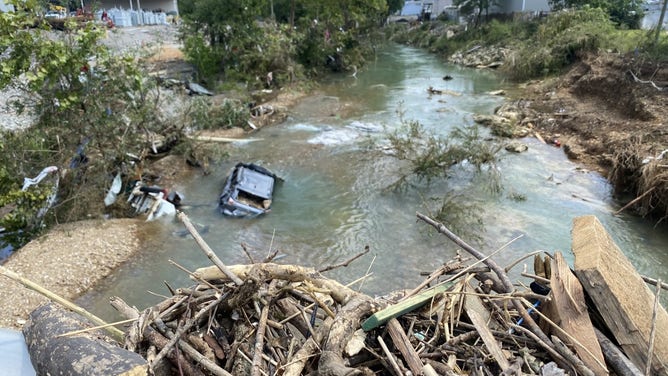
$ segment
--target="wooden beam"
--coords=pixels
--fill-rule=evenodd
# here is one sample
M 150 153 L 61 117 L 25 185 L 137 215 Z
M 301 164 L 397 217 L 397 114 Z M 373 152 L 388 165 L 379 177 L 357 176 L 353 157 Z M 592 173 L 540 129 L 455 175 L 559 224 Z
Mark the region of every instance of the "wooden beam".
M 575 272 L 583 286 L 597 307 L 603 319 L 615 338 L 629 358 L 640 369 L 644 369 L 648 361 L 649 343 L 652 321 L 653 294 L 644 282 L 640 275 L 618 247 L 595 216 L 583 216 L 575 219 L 572 234 L 572 250 L 575 256 Z M 652 361 L 652 374 L 663 375 L 668 374 L 668 314 L 663 307 L 659 307 L 656 318 L 656 335 Z

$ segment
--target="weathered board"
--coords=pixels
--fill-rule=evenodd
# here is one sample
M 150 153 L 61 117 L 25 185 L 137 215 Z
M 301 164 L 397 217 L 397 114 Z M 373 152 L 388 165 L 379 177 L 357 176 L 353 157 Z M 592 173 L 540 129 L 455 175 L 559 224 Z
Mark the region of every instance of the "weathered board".
M 554 334 L 572 347 L 583 362 L 597 376 L 609 374 L 594 328 L 590 319 L 582 286 L 572 272 L 563 256 L 560 252 L 555 252 L 553 263 L 550 283 L 552 295 L 552 300 L 548 303 L 553 307 L 550 311 L 554 316 L 550 318 L 564 331 L 554 330 Z
M 595 304 L 605 322 L 628 357 L 639 369 L 645 369 L 648 359 L 650 333 L 652 329 L 652 322 L 654 299 L 653 294 L 640 275 L 618 247 L 595 216 L 583 216 L 575 219 L 572 234 L 572 250 L 575 256 L 575 272 L 584 288 Z M 656 319 L 655 340 L 652 361 L 652 375 L 668 375 L 668 314 L 663 307 L 659 307 Z

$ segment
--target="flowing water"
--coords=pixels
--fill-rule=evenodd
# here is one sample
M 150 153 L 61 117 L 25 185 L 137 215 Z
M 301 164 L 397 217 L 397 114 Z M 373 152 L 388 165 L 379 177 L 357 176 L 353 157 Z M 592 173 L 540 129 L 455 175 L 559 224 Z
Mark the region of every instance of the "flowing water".
M 620 206 L 611 198 L 611 188 L 599 174 L 581 169 L 567 159 L 562 150 L 530 138 L 521 140 L 529 146 L 528 152 L 514 154 L 501 150 L 499 166 L 504 191 L 495 194 L 488 189 L 484 174 L 475 174 L 467 163 L 454 167 L 450 178 L 415 184 L 400 193 L 389 188 L 404 165 L 386 153 L 387 134 L 400 126 L 399 111 L 405 119 L 419 121 L 428 131 L 446 137 L 454 127 L 470 124 L 474 113 L 490 114 L 504 99 L 486 93 L 498 89 L 513 90 L 513 86 L 494 73 L 449 65 L 420 50 L 401 46 L 390 46 L 378 52 L 377 59 L 354 77 L 347 75 L 335 76 L 322 85 L 320 94 L 306 99 L 292 111 L 288 122 L 260 130 L 252 136 L 255 141 L 233 144 L 229 160 L 215 167 L 209 176 L 196 176 L 177 187 L 191 207 L 185 211 L 203 231 L 203 237 L 225 264 L 248 263 L 242 242 L 254 260 L 262 260 L 272 248 L 280 250 L 280 262 L 319 268 L 344 262 L 368 247 L 371 251 L 348 266 L 325 274 L 347 284 L 370 272 L 369 277 L 353 286 L 371 295 L 414 286 L 423 280 L 422 272 L 429 272 L 451 259 L 458 247 L 416 220 L 415 211 L 427 213 L 436 209 L 430 198 L 447 194 L 479 207 L 466 215 L 472 219 L 478 214 L 486 226 L 475 246 L 487 254 L 516 239 L 494 258 L 504 266 L 532 250 L 562 251 L 570 261 L 571 222 L 576 216 L 595 214 L 635 266 L 645 275 L 668 279 L 668 234 L 628 215 L 611 215 Z M 190 237 L 179 236 L 183 226 L 175 220 L 156 222 L 147 234 L 148 248 L 78 302 L 109 320 L 116 318 L 108 304 L 108 297 L 116 295 L 142 309 L 163 299 L 146 291 L 167 295 L 165 282 L 174 287 L 192 284 L 187 275 L 172 265 L 168 259 L 191 270 L 211 264 Z M 217 199 L 229 169 L 239 161 L 259 163 L 285 179 L 276 186 L 272 212 L 256 219 L 233 219 L 222 216 L 217 209 Z M 444 90 L 444 95 L 427 95 L 428 86 Z M 522 269 L 521 264 L 512 271 L 517 279 Z M 443 81 L 445 75 L 453 76 L 453 80 Z

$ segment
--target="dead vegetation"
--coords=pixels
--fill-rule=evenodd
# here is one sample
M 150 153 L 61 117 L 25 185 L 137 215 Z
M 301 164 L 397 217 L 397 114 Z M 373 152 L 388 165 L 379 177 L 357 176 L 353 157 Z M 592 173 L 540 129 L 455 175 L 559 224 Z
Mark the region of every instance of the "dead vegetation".
M 127 356 L 109 358 L 104 353 L 88 354 L 80 349 L 62 357 L 90 367 L 84 360 L 94 355 L 105 374 L 130 375 L 124 370 L 150 370 L 160 375 L 398 375 L 516 375 L 527 374 L 554 375 L 632 375 L 665 374 L 668 355 L 668 315 L 653 294 L 593 216 L 576 218 L 573 232 L 574 274 L 560 253 L 533 252 L 504 268 L 491 259 L 506 246 L 487 255 L 473 248 L 441 224 L 419 213 L 417 218 L 444 235 L 472 257 L 457 256 L 434 271 L 412 291 L 399 291 L 376 299 L 353 289 L 365 276 L 347 286 L 324 276 L 325 271 L 350 264 L 361 254 L 345 262 L 319 269 L 272 263 L 274 254 L 259 262 L 251 258 L 248 265 L 225 266 L 199 235 L 183 213 L 178 216 L 214 265 L 191 272 L 175 265 L 190 274 L 196 285 L 169 289 L 172 296 L 141 312 L 114 296 L 110 302 L 131 323 L 125 334 L 124 347 L 130 351 Z M 71 325 L 71 316 L 63 314 L 61 319 L 72 332 L 63 333 L 60 317 L 50 309 L 37 309 L 23 328 L 32 354 L 45 354 L 43 348 L 49 341 L 62 348 L 102 336 L 97 332 L 81 337 L 89 329 L 79 330 Z M 533 257 L 534 272 L 523 269 L 522 275 L 532 281 L 530 286 L 511 282 L 507 272 Z M 46 372 L 60 366 L 45 361 Z M 145 366 L 135 358 L 137 352 L 145 359 Z M 90 346 L 93 352 L 106 346 Z M 119 361 L 118 370 L 108 374 Z M 608 260 L 608 265 L 601 265 L 600 259 Z

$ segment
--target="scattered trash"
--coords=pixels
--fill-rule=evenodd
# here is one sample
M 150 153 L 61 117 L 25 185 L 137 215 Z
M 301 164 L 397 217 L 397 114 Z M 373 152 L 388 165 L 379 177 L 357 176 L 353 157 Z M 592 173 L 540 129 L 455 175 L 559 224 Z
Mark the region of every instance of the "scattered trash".
M 116 200 L 118 193 L 120 193 L 122 186 L 122 181 L 120 171 L 115 177 L 112 182 L 112 184 L 104 200 L 105 206 L 109 206 L 113 204 Z
M 51 173 L 58 171 L 58 167 L 54 166 L 50 166 L 45 168 L 34 178 L 30 178 L 26 177 L 24 179 L 24 183 L 21 190 L 26 191 L 30 186 L 39 184 L 39 183 Z
M 186 86 L 187 89 L 190 95 L 202 95 L 213 96 L 214 94 L 210 91 L 202 86 L 196 83 L 190 82 L 188 82 Z
M 147 222 L 165 216 L 175 216 L 177 207 L 181 205 L 182 195 L 177 192 L 168 193 L 166 189 L 154 186 L 150 187 L 145 185 L 139 180 L 135 185 L 127 201 L 135 208 L 135 214 L 147 215 Z

